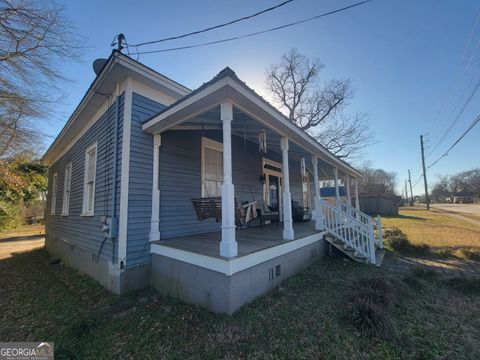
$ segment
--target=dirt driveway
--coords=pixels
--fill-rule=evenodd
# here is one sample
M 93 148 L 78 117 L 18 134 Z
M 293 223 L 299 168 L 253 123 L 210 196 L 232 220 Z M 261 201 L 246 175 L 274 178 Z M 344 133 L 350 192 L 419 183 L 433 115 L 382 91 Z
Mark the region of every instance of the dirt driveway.
M 449 215 L 469 222 L 476 225 L 480 225 L 480 204 L 432 204 L 432 209 L 443 212 Z
M 37 225 L 24 226 L 17 229 L 4 232 L 0 232 L 0 260 L 11 257 L 18 253 L 30 251 L 34 249 L 41 248 L 44 246 L 45 235 L 44 225 L 36 224 Z

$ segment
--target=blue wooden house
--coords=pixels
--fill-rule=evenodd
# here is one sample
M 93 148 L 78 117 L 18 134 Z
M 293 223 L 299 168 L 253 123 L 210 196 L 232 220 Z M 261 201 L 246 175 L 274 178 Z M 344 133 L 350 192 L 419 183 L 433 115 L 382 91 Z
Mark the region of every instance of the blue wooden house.
M 46 220 L 46 247 L 53 256 L 91 276 L 112 292 L 120 294 L 136 288 L 152 286 L 162 294 L 173 296 L 217 312 L 232 313 L 244 304 L 265 293 L 324 254 L 327 246 L 335 246 L 356 261 L 376 264 L 381 241 L 381 226 L 378 220 L 363 214 L 358 207 L 356 180 L 361 174 L 347 163 L 334 156 L 241 81 L 231 69 L 226 68 L 211 80 L 193 91 L 115 50 L 104 63 L 82 100 L 44 156 L 42 161 L 49 166 L 49 182 Z M 320 195 L 321 180 L 334 180 L 336 201 L 325 201 Z

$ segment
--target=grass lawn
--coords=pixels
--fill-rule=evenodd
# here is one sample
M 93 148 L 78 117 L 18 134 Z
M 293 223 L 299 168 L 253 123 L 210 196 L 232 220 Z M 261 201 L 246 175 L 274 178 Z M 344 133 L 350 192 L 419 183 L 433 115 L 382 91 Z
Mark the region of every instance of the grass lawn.
M 59 264 L 52 264 L 45 250 L 36 250 L 0 261 L 0 341 L 55 341 L 56 359 L 69 358 L 107 359 L 111 358 L 160 359 L 219 358 L 362 359 L 480 359 L 480 286 L 478 282 L 447 281 L 427 273 L 394 274 L 382 269 L 337 259 L 324 258 L 305 271 L 286 281 L 281 288 L 245 307 L 232 316 L 216 315 L 173 299 L 161 297 L 149 289 L 119 297 L 108 293 L 95 281 Z
M 472 254 L 475 260 L 475 254 L 480 254 L 480 227 L 466 221 L 453 217 L 449 216 L 442 212 L 434 210 L 428 211 L 424 209 L 414 208 L 402 208 L 398 217 L 382 217 L 382 226 L 387 229 L 393 227 L 400 229 L 407 237 L 410 242 L 415 245 L 426 245 L 435 253 L 445 255 L 451 255 L 469 258 L 464 254 Z

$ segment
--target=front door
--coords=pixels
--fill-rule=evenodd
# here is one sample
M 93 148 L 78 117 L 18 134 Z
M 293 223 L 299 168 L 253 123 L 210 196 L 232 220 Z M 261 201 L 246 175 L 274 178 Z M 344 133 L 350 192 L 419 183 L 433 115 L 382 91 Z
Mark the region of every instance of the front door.
M 262 171 L 264 179 L 263 195 L 263 199 L 267 205 L 279 212 L 280 221 L 283 221 L 283 209 L 282 188 L 283 184 L 282 171 L 282 164 L 273 161 L 268 159 L 262 158 Z
M 268 175 L 269 193 L 269 206 L 277 211 L 279 211 L 280 200 L 279 193 L 280 184 L 279 181 L 279 177 L 274 175 Z

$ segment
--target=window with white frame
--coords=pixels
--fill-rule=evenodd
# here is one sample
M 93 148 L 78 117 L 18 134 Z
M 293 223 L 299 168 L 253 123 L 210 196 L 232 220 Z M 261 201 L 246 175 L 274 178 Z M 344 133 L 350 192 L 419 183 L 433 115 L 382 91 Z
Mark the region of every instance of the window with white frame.
M 72 164 L 70 163 L 66 166 L 65 170 L 64 183 L 63 201 L 62 210 L 62 215 L 68 215 L 69 211 L 70 193 L 71 186 L 72 168 Z
M 201 188 L 202 197 L 208 197 L 221 196 L 221 190 L 223 182 L 223 144 L 207 138 L 202 137 L 202 147 L 201 151 L 202 163 L 201 175 L 202 189 Z
M 52 185 L 51 192 L 52 190 L 51 199 L 51 214 L 54 215 L 56 211 L 57 190 L 58 177 L 58 173 L 54 173 L 52 180 Z
M 84 185 L 83 202 L 83 210 L 82 215 L 94 215 L 95 187 L 96 168 L 97 148 L 97 144 L 95 143 L 86 150 L 85 161 Z

